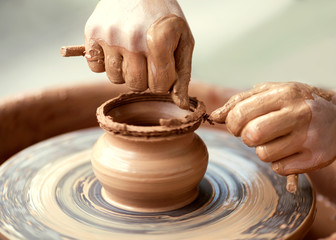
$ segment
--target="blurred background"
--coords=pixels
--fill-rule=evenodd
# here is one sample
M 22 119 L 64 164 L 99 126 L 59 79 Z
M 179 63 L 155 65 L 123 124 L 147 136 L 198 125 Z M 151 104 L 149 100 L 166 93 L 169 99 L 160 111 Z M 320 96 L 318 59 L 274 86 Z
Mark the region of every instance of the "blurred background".
M 261 0 L 212 0 L 208 1 L 180 0 L 179 2 L 187 18 L 196 42 L 194 53 L 192 75 L 194 79 L 211 84 L 216 84 L 233 88 L 246 89 L 252 87 L 256 82 L 273 81 L 299 81 L 322 87 L 336 89 L 336 0 L 281 0 L 277 1 Z M 97 74 L 90 71 L 84 58 L 80 57 L 70 58 L 62 58 L 59 53 L 60 46 L 67 45 L 84 44 L 84 25 L 98 1 L 94 0 L 60 0 L 56 1 L 46 0 L 0 0 L 0 71 L 0 97 L 11 95 L 22 92 L 68 84 L 95 81 L 108 81 L 105 73 Z

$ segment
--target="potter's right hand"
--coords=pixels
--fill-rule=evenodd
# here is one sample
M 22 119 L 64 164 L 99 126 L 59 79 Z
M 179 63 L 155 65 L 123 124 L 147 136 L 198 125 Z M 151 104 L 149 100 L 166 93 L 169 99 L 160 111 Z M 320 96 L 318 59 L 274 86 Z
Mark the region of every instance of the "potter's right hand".
M 324 167 L 333 162 L 336 158 L 336 94 L 331 91 L 327 91 L 320 89 L 301 83 L 290 82 L 292 83 L 264 83 L 257 86 L 251 90 L 233 96 L 223 107 L 213 112 L 210 117 L 213 121 L 221 123 L 225 122 L 228 129 L 234 136 L 241 136 L 244 143 L 251 147 L 256 147 L 256 152 L 259 158 L 266 162 L 271 162 L 273 170 L 281 175 L 286 175 L 303 173 L 315 170 Z
M 143 91 L 148 88 L 155 93 L 166 93 L 171 92 L 174 102 L 179 106 L 185 109 L 189 107 L 188 94 L 188 85 L 190 80 L 191 66 L 191 60 L 194 43 L 193 37 L 181 9 L 176 0 L 101 0 L 91 16 L 88 20 L 85 29 L 85 42 L 86 56 L 90 69 L 95 72 L 102 72 L 106 71 L 109 80 L 114 83 L 125 83 L 133 91 Z

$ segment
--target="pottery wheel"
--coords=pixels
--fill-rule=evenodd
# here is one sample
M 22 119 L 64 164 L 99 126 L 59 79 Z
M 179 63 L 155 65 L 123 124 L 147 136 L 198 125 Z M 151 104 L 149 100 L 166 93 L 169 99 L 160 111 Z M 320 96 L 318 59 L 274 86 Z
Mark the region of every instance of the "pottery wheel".
M 286 239 L 305 232 L 311 223 L 313 216 L 315 200 L 314 193 L 307 178 L 302 174 L 299 179 L 299 188 L 296 196 L 286 192 L 286 178 L 276 175 L 267 164 L 261 162 L 254 153 L 254 149 L 247 148 L 237 139 L 222 131 L 201 129 L 196 131 L 206 144 L 209 152 L 209 164 L 205 176 L 200 185 L 200 194 L 194 202 L 183 208 L 173 211 L 157 213 L 141 213 L 122 210 L 108 203 L 101 194 L 102 187 L 92 172 L 90 161 L 90 149 L 103 131 L 97 128 L 65 134 L 37 144 L 19 153 L 2 165 L 0 169 L 0 234 L 10 239 L 174 239 Z

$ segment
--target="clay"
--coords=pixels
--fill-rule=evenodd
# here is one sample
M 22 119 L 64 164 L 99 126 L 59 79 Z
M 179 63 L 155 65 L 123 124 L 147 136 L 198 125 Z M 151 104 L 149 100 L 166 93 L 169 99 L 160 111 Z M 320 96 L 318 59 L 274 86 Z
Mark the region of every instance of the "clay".
M 90 153 L 92 145 L 102 133 L 102 129 L 94 128 L 66 134 L 40 143 L 25 150 L 17 155 L 0 168 L 0 233 L 11 239 L 33 239 L 37 237 L 45 239 L 143 239 L 258 239 L 300 239 L 309 228 L 314 216 L 314 193 L 307 178 L 303 175 L 299 178 L 299 188 L 296 196 L 286 192 L 284 179 L 272 171 L 269 165 L 260 161 L 252 149 L 247 148 L 238 140 L 223 131 L 199 129 L 198 133 L 209 148 L 210 161 L 206 174 L 199 187 L 199 194 L 195 201 L 183 208 L 171 211 L 157 213 L 135 212 L 123 210 L 106 201 L 101 185 L 93 174 L 90 162 Z
M 89 127 L 98 126 L 95 113 L 98 106 L 109 99 L 116 97 L 122 93 L 128 91 L 125 85 L 113 85 L 103 79 L 90 84 L 85 84 L 64 86 L 57 88 L 41 90 L 37 90 L 33 92 L 23 93 L 6 98 L 2 98 L 0 102 L 0 132 L 1 136 L 0 141 L 0 164 L 19 151 L 33 144 L 48 138 L 67 132 Z M 220 88 L 198 83 L 196 80 L 190 83 L 190 95 L 197 96 L 208 106 L 210 111 L 220 107 L 222 103 L 227 101 L 238 90 Z M 225 129 L 225 125 L 215 125 L 203 124 L 208 127 Z M 57 118 L 54 116 L 57 112 Z M 83 78 L 83 82 L 87 81 Z
M 90 69 L 95 72 L 105 72 L 112 83 L 125 83 L 133 91 L 145 91 L 148 87 L 152 93 L 166 93 L 171 92 L 174 102 L 180 107 L 184 109 L 188 109 L 188 86 L 190 79 L 191 65 L 191 61 L 194 43 L 194 39 L 181 9 L 176 1 L 161 0 L 154 2 L 147 0 L 126 0 L 122 1 L 116 0 L 102 0 L 98 4 L 95 10 L 87 22 L 85 29 L 85 42 L 86 56 Z
M 144 212 L 160 212 L 180 208 L 194 201 L 198 195 L 198 186 L 206 171 L 208 159 L 208 152 L 203 142 L 194 132 L 199 126 L 205 114 L 205 105 L 194 98 L 190 99 L 191 107 L 189 111 L 178 108 L 169 95 L 154 95 L 150 93 L 132 93 L 122 95 L 103 104 L 97 111 L 97 116 L 100 126 L 107 132 L 95 144 L 92 154 L 92 165 L 96 176 L 103 186 L 103 195 L 107 201 L 123 209 Z
M 336 154 L 336 142 L 331 133 L 336 131 L 336 124 L 334 120 L 336 112 L 336 106 L 331 101 L 334 95 L 333 91 L 327 91 L 300 83 L 265 83 L 257 86 L 253 89 L 239 94 L 233 97 L 221 108 L 211 114 L 210 119 L 221 123 L 225 122 L 228 129 L 234 136 L 241 136 L 244 143 L 251 147 L 256 147 L 256 152 L 260 159 L 266 162 L 272 162 L 272 167 L 275 172 L 282 175 L 287 175 L 313 171 L 326 166 L 335 160 Z
M 297 192 L 298 184 L 298 175 L 294 174 L 290 175 L 288 175 L 287 178 L 286 188 L 288 192 L 295 194 Z
M 73 86 L 67 86 L 17 95 L 0 101 L 0 119 L 2 123 L 0 127 L 1 138 L 0 139 L 1 146 L 0 151 L 0 163 L 15 153 L 32 144 L 62 133 L 88 127 L 97 126 L 95 115 L 95 109 L 103 102 L 112 97 L 116 97 L 122 92 L 127 90 L 124 85 L 112 85 L 106 82 L 103 80 L 90 84 L 84 84 Z M 190 88 L 190 94 L 196 96 L 204 102 L 210 112 L 218 108 L 239 90 L 223 88 L 206 84 L 201 84 L 196 81 L 191 81 Z M 308 235 L 314 237 L 306 239 L 315 239 L 329 236 L 332 232 L 335 221 L 334 217 L 336 213 L 331 207 L 325 208 L 319 205 L 320 202 L 318 197 L 316 220 L 311 231 Z M 335 184 L 330 184 L 336 181 L 333 177 L 336 176 L 336 168 L 334 163 L 322 169 L 309 173 L 315 188 L 318 192 L 322 192 L 330 197 L 335 197 L 334 192 L 336 193 Z M 27 162 L 29 167 L 32 154 L 29 153 L 30 158 L 20 161 L 19 165 L 24 173 L 20 177 L 27 176 L 27 168 L 22 166 L 21 162 Z M 224 124 L 220 125 L 209 125 L 205 123 L 201 126 L 219 129 L 221 133 L 226 129 Z M 32 225 L 27 222 L 20 216 L 20 226 L 30 228 Z M 96 140 L 94 137 L 91 142 L 85 147 L 89 148 Z M 59 113 L 57 118 L 51 113 L 56 110 Z M 205 136 L 201 136 L 209 146 L 210 144 Z M 50 119 L 56 119 L 59 124 L 54 124 Z M 70 144 L 64 146 L 59 144 L 62 150 Z M 24 190 L 18 190 L 19 193 L 29 192 Z M 100 136 L 102 132 L 97 132 L 96 137 Z M 208 168 L 213 166 L 210 158 L 210 164 Z M 42 157 L 41 162 L 48 159 Z M 209 239 L 209 231 L 205 234 Z M 228 143 L 235 140 L 228 139 Z M 83 139 L 76 136 L 75 139 Z M 83 146 L 83 140 L 79 145 Z M 213 148 L 209 148 L 210 154 Z M 12 196 L 18 196 L 17 192 Z M 49 211 L 51 208 L 44 208 Z M 221 143 L 221 147 L 226 145 Z M 315 175 L 314 180 L 311 175 Z M 27 214 L 27 219 L 31 219 Z M 230 162 L 230 159 L 224 162 Z M 336 103 L 334 95 L 334 103 Z M 18 185 L 16 181 L 14 185 Z

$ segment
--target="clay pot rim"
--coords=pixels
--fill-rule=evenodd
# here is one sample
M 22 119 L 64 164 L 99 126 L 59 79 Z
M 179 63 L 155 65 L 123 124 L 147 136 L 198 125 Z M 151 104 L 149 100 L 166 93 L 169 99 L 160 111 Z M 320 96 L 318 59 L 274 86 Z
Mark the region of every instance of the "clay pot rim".
M 100 106 L 97 110 L 97 117 L 100 127 L 104 129 L 108 133 L 115 135 L 141 137 L 161 137 L 174 136 L 189 133 L 195 131 L 206 117 L 206 109 L 204 103 L 193 97 L 189 97 L 190 107 L 189 109 L 190 113 L 184 118 L 164 119 L 160 119 L 160 126 L 138 126 L 114 121 L 112 116 L 106 115 L 114 108 L 132 103 L 139 102 L 153 101 L 160 102 L 174 102 L 169 94 L 155 94 L 147 92 L 143 93 L 130 93 L 122 94 L 117 97 L 107 101 Z

